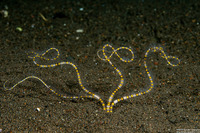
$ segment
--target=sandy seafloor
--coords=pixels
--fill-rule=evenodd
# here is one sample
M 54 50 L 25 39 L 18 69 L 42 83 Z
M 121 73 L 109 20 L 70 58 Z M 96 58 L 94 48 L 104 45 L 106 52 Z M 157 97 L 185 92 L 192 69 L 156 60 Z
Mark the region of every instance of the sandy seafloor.
M 124 132 L 129 133 L 173 133 L 180 129 L 200 129 L 199 119 L 200 59 L 200 0 L 164 0 L 160 2 L 153 0 L 124 1 L 122 0 L 59 0 L 36 0 L 31 2 L 20 0 L 0 0 L 0 65 L 0 132 L 58 132 L 91 133 L 95 132 L 100 133 L 120 133 Z M 120 80 L 119 76 L 110 65 L 110 64 L 99 59 L 96 52 L 109 42 L 115 49 L 122 46 L 131 48 L 135 54 L 134 62 L 128 63 L 121 62 L 115 54 L 111 60 L 122 73 L 125 79 L 125 85 L 115 94 L 114 99 L 136 92 L 146 89 L 149 85 L 149 81 L 146 75 L 143 62 L 146 50 L 150 47 L 156 46 L 163 47 L 167 55 L 175 56 L 179 58 L 181 62 L 180 66 L 174 67 L 168 65 L 166 60 L 157 53 L 151 53 L 147 59 L 147 64 L 154 81 L 155 85 L 153 89 L 150 93 L 124 101 L 117 103 L 113 109 L 113 113 L 107 113 L 103 109 L 101 104 L 98 100 L 85 98 L 77 99 L 65 99 L 55 95 L 46 88 L 42 83 L 35 79 L 28 80 L 20 84 L 10 91 L 5 91 L 3 87 L 4 82 L 8 80 L 6 85 L 10 87 L 27 76 L 34 75 L 39 77 L 56 90 L 63 94 L 80 96 L 85 94 L 81 89 L 77 81 L 77 76 L 73 68 L 68 65 L 64 65 L 53 68 L 39 68 L 33 62 L 33 60 L 27 57 L 26 53 L 32 51 L 42 53 L 49 48 L 54 47 L 59 49 L 61 57 L 57 60 L 48 62 L 37 59 L 35 60 L 41 64 L 50 64 L 65 61 L 73 62 L 78 68 L 84 85 L 89 91 L 94 92 L 107 102 L 110 95 L 118 85 Z M 130 58 L 130 52 L 122 50 L 118 53 L 125 58 Z M 55 57 L 56 53 L 52 51 L 52 53 L 48 53 L 45 57 Z M 83 29 L 82 33 L 77 32 L 78 29 Z M 175 59 L 170 61 L 175 64 Z M 8 17 L 5 13 L 8 12 Z

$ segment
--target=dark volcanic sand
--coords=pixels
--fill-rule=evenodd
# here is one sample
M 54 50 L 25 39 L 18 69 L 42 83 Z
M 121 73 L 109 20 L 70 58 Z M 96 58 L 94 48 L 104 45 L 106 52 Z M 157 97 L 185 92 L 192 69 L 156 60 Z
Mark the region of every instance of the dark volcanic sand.
M 161 2 L 142 0 L 134 2 L 128 1 L 122 2 L 121 0 L 115 1 L 100 0 L 92 1 L 87 0 L 83 1 L 76 0 L 72 1 L 62 0 L 58 2 L 50 0 L 29 2 L 4 0 L 0 2 L 0 10 L 8 10 L 8 17 L 0 16 L 0 61 L 1 65 L 0 72 L 0 132 L 17 132 L 21 131 L 30 132 L 96 132 L 104 133 L 137 132 L 155 133 L 158 132 L 176 132 L 176 129 L 199 129 L 199 94 L 200 64 L 199 60 L 200 52 L 200 0 L 194 0 L 186 3 L 184 0 L 166 0 Z M 79 95 L 83 93 L 78 85 L 76 73 L 72 67 L 66 65 L 61 67 L 51 68 L 38 68 L 26 54 L 30 50 L 41 53 L 51 47 L 55 47 L 59 49 L 61 53 L 61 59 L 53 62 L 70 61 L 76 64 L 79 69 L 83 83 L 89 90 L 97 93 L 106 101 L 111 93 L 117 86 L 119 81 L 119 77 L 108 62 L 101 61 L 96 54 L 106 43 L 110 43 L 115 48 L 122 46 L 130 47 L 134 50 L 136 57 L 132 63 L 126 63 L 122 62 L 115 56 L 112 57 L 112 62 L 122 71 L 125 78 L 125 84 L 119 92 L 115 95 L 114 99 L 140 90 L 144 90 L 149 84 L 144 68 L 143 63 L 145 51 L 152 46 L 163 46 L 168 55 L 176 56 L 181 60 L 181 64 L 177 67 L 173 67 L 167 64 L 166 60 L 162 58 L 156 53 L 152 53 L 148 59 L 148 65 L 156 85 L 150 93 L 124 101 L 120 102 L 114 106 L 113 113 L 107 113 L 103 109 L 99 101 L 85 98 L 76 100 L 64 99 L 55 95 L 51 92 L 40 82 L 34 79 L 27 80 L 10 91 L 5 91 L 2 84 L 9 79 L 7 86 L 13 85 L 24 78 L 29 75 L 35 75 L 43 79 L 49 85 L 53 87 L 58 91 L 67 94 Z M 76 29 L 84 29 L 83 33 L 77 33 Z M 40 13 L 48 20 L 46 22 L 40 15 Z M 128 55 L 128 51 L 122 51 L 124 55 Z M 17 27 L 21 27 L 22 31 L 16 30 Z M 83 11 L 79 10 L 83 7 Z

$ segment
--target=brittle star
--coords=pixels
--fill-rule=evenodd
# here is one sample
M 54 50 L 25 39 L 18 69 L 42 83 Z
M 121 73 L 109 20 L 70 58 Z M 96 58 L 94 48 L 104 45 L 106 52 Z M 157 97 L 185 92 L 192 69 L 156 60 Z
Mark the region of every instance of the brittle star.
M 121 71 L 112 63 L 110 59 L 113 55 L 113 54 L 117 55 L 120 60 L 124 62 L 131 63 L 134 59 L 134 54 L 132 50 L 130 48 L 126 47 L 120 47 L 116 49 L 112 46 L 109 44 L 105 44 L 102 49 L 98 50 L 97 55 L 101 60 L 106 61 L 107 61 L 118 74 L 120 76 L 120 80 L 119 84 L 115 90 L 113 91 L 108 100 L 107 105 L 104 101 L 100 96 L 90 91 L 83 85 L 79 71 L 76 65 L 71 62 L 63 62 L 47 65 L 42 65 L 37 63 L 36 58 L 40 58 L 47 61 L 51 60 L 55 60 L 60 57 L 59 50 L 55 48 L 50 48 L 40 55 L 40 54 L 33 52 L 34 56 L 28 56 L 28 57 L 33 59 L 33 61 L 36 66 L 45 68 L 48 67 L 54 67 L 62 65 L 70 65 L 75 69 L 80 87 L 86 92 L 86 95 L 82 96 L 69 96 L 61 94 L 57 92 L 48 85 L 40 78 L 36 76 L 29 76 L 20 81 L 14 85 L 10 88 L 6 88 L 6 84 L 7 80 L 4 84 L 4 88 L 7 90 L 11 90 L 23 82 L 28 79 L 36 79 L 40 81 L 49 89 L 55 94 L 63 98 L 75 99 L 80 98 L 92 98 L 96 99 L 100 101 L 102 105 L 104 110 L 108 112 L 112 112 L 113 106 L 119 102 L 125 100 L 142 95 L 148 93 L 152 90 L 154 86 L 154 82 L 152 77 L 147 66 L 147 58 L 150 51 L 155 52 L 159 51 L 162 58 L 166 59 L 168 64 L 169 64 L 174 67 L 180 64 L 180 60 L 176 57 L 172 56 L 167 56 L 164 51 L 162 47 L 152 47 L 147 50 L 144 57 L 144 67 L 150 82 L 150 86 L 144 91 L 142 91 L 138 93 L 132 93 L 130 94 L 114 100 L 113 102 L 113 99 L 116 93 L 116 92 L 120 90 L 124 84 L 124 78 Z M 131 54 L 132 55 L 131 59 L 123 59 L 118 53 L 119 49 L 120 50 L 123 49 L 128 50 Z M 54 58 L 46 58 L 44 57 L 50 50 L 54 50 L 57 52 L 57 56 Z M 109 56 L 107 56 L 105 50 L 108 47 L 112 49 L 112 53 Z M 168 59 L 173 59 L 178 60 L 176 64 L 171 63 Z M 99 52 L 103 52 L 103 57 L 104 58 L 100 57 Z

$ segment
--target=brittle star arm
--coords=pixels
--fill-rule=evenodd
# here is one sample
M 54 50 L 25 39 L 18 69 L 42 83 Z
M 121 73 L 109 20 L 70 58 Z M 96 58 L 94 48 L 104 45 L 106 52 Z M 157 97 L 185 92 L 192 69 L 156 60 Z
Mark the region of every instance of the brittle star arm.
M 102 60 L 104 61 L 108 61 L 109 63 L 114 69 L 118 74 L 120 77 L 120 82 L 117 88 L 113 91 L 108 100 L 108 102 L 106 108 L 107 112 L 112 112 L 112 106 L 111 104 L 113 100 L 114 96 L 116 93 L 116 92 L 120 90 L 120 87 L 121 89 L 124 83 L 124 78 L 121 71 L 112 63 L 110 59 L 113 55 L 114 54 L 118 56 L 118 57 L 121 61 L 129 63 L 133 61 L 134 59 L 134 54 L 132 50 L 130 48 L 126 47 L 120 47 L 116 49 L 114 49 L 111 45 L 107 44 L 103 46 L 103 49 L 102 49 L 97 52 L 97 56 Z M 124 59 L 116 52 L 120 50 L 123 49 L 128 50 L 131 54 L 132 58 L 131 56 L 131 59 Z M 112 54 L 111 52 L 110 56 L 107 56 L 105 52 L 106 47 L 108 47 L 112 49 Z M 102 51 L 104 58 L 100 57 L 99 52 Z
M 180 60 L 176 57 L 172 56 L 167 56 L 164 51 L 162 47 L 154 47 L 150 48 L 146 51 L 144 59 L 144 64 L 145 70 L 149 79 L 150 83 L 150 84 L 149 88 L 145 91 L 141 91 L 141 92 L 134 94 L 136 93 L 129 94 L 131 95 L 124 96 L 120 98 L 113 101 L 110 107 L 109 111 L 112 112 L 113 106 L 119 102 L 127 99 L 135 97 L 148 93 L 153 89 L 154 85 L 154 83 L 152 77 L 149 72 L 149 70 L 147 66 L 147 59 L 149 52 L 157 52 L 157 51 L 161 53 L 161 57 L 166 59 L 168 64 L 169 64 L 174 67 L 174 66 L 178 66 L 180 64 Z M 170 62 L 169 59 L 173 59 L 177 60 L 177 63 L 175 64 Z
M 84 86 L 82 83 L 82 82 L 79 71 L 76 65 L 75 65 L 71 62 L 63 62 L 47 65 L 43 65 L 39 64 L 36 62 L 36 58 L 40 58 L 46 60 L 57 60 L 55 59 L 59 58 L 59 53 L 58 49 L 54 48 L 49 48 L 51 49 L 45 50 L 47 51 L 40 55 L 38 53 L 32 52 L 31 54 L 35 55 L 33 56 L 28 56 L 28 57 L 33 59 L 34 64 L 39 67 L 45 68 L 50 67 L 55 67 L 61 65 L 70 65 L 75 69 L 77 76 L 79 84 L 81 87 L 88 95 L 80 96 L 69 96 L 61 94 L 57 92 L 48 85 L 41 79 L 39 77 L 33 76 L 29 76 L 20 81 L 16 84 L 10 88 L 6 88 L 6 84 L 7 80 L 4 84 L 4 89 L 6 90 L 10 90 L 14 88 L 18 85 L 27 80 L 28 79 L 35 79 L 39 80 L 43 84 L 55 94 L 63 98 L 75 99 L 80 98 L 92 98 L 96 99 L 100 101 L 102 105 L 104 110 L 106 110 L 104 102 L 99 96 L 91 92 L 85 87 Z M 47 58 L 44 57 L 46 53 L 47 53 L 51 50 L 55 50 L 57 52 L 57 56 L 56 57 L 51 59 Z

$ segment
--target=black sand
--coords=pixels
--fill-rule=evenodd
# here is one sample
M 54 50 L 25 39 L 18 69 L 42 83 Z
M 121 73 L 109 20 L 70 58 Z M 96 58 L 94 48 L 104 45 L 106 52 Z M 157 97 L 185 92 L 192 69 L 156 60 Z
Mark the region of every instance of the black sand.
M 66 1 L 62 0 L 58 2 L 52 0 L 46 1 L 25 2 L 21 0 L 15 1 L 10 1 L 4 0 L 0 2 L 1 17 L 0 18 L 0 61 L 1 65 L 0 72 L 0 132 L 81 132 L 103 132 L 101 133 L 142 132 L 151 133 L 176 132 L 177 129 L 199 129 L 199 96 L 200 64 L 199 60 L 200 52 L 200 2 L 197 0 L 192 0 L 189 2 L 182 0 L 167 0 L 160 2 L 143 0 L 132 2 L 131 0 L 122 2 L 121 0 L 113 1 L 97 1 L 82 0 Z M 41 78 L 51 86 L 63 93 L 77 95 L 82 93 L 78 84 L 76 74 L 72 67 L 66 66 L 51 68 L 39 68 L 27 57 L 26 53 L 30 50 L 43 52 L 51 47 L 57 47 L 61 52 L 61 58 L 57 61 L 70 61 L 76 64 L 79 69 L 84 85 L 92 91 L 97 93 L 107 101 L 108 97 L 118 84 L 119 76 L 114 72 L 112 67 L 106 62 L 101 61 L 96 54 L 107 42 L 116 48 L 123 46 L 130 47 L 134 50 L 136 57 L 132 64 L 123 63 L 115 56 L 111 59 L 116 66 L 122 71 L 125 78 L 125 84 L 119 92 L 115 95 L 114 99 L 132 92 L 138 91 L 148 86 L 149 82 L 146 76 L 143 64 L 144 55 L 146 50 L 152 46 L 162 46 L 167 54 L 178 57 L 181 61 L 180 66 L 174 67 L 167 65 L 166 60 L 162 58 L 156 53 L 152 53 L 148 60 L 148 64 L 156 84 L 154 88 L 150 93 L 121 102 L 115 105 L 112 113 L 107 113 L 103 109 L 99 101 L 85 98 L 76 100 L 64 99 L 55 95 L 38 81 L 33 79 L 28 80 L 17 86 L 13 90 L 5 91 L 3 87 L 4 82 L 9 80 L 7 86 L 12 86 L 17 82 L 30 75 L 35 75 Z M 83 33 L 77 33 L 76 29 L 83 29 Z M 8 11 L 8 17 L 4 16 L 5 11 Z M 124 54 L 128 53 L 124 50 Z

